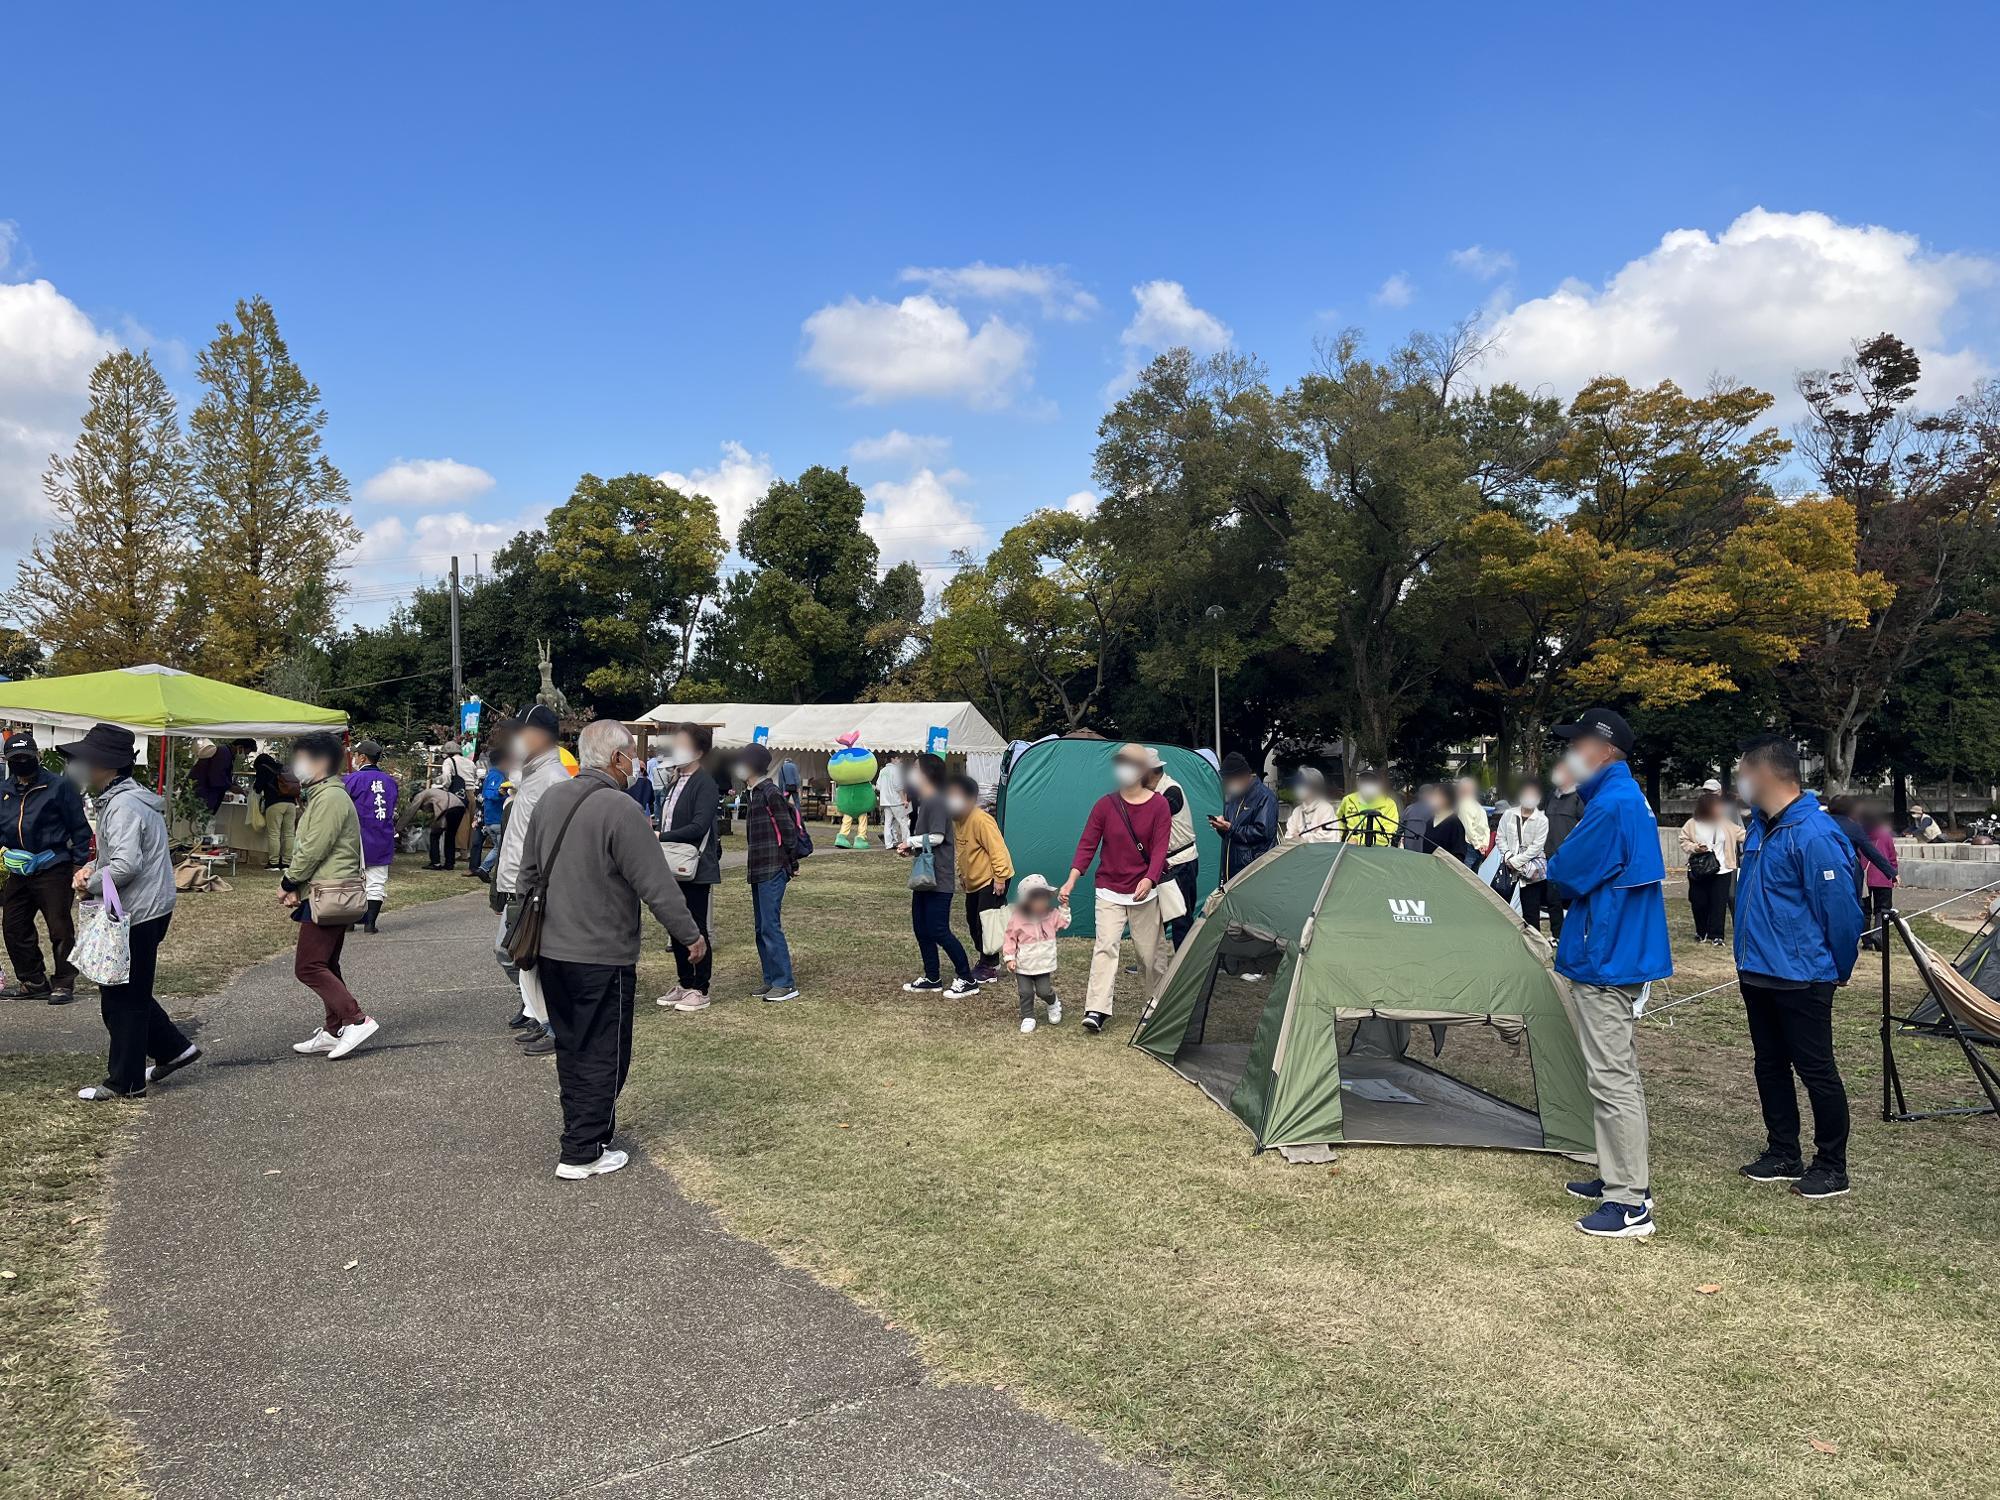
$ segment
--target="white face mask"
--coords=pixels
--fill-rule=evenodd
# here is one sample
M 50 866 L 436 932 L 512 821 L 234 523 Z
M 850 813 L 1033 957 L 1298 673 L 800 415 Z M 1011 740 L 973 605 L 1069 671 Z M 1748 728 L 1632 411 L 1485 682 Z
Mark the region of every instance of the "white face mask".
M 668 758 L 669 764 L 679 768 L 695 763 L 699 758 L 698 752 L 691 746 L 676 745 L 671 748 Z
M 1372 800 L 1379 798 L 1382 793 L 1382 787 L 1379 782 L 1369 781 L 1361 781 L 1358 786 L 1358 793 L 1363 799 Z
M 1538 806 L 1540 799 L 1539 792 L 1532 790 L 1526 790 L 1521 793 L 1519 805 L 1524 810 L 1532 811 Z
M 320 779 L 311 763 L 301 760 L 294 760 L 290 767 L 290 773 L 302 786 Z
M 954 817 L 964 817 L 971 809 L 971 803 L 962 796 L 947 797 L 947 807 Z
M 1563 753 L 1562 764 L 1573 784 L 1579 784 L 1594 774 L 1596 767 L 1578 750 L 1573 748 Z
M 1113 771 L 1114 779 L 1120 787 L 1129 788 L 1138 784 L 1143 774 L 1142 769 L 1133 763 L 1122 761 L 1114 763 Z

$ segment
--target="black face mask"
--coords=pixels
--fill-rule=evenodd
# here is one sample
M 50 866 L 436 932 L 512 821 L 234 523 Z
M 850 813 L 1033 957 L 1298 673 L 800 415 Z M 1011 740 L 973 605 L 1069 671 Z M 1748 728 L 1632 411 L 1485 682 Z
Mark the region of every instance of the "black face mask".
M 40 762 L 34 758 L 21 757 L 9 760 L 8 764 L 15 777 L 20 780 L 25 781 L 32 780 L 40 768 Z

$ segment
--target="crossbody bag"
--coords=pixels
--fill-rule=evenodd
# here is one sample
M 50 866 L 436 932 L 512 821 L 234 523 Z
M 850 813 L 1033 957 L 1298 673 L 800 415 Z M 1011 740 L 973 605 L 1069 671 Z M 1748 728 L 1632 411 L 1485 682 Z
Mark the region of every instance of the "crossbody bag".
M 546 862 L 540 869 L 534 890 L 526 894 L 518 905 L 516 918 L 507 938 L 506 949 L 515 966 L 523 970 L 533 970 L 539 961 L 549 882 L 569 826 L 588 798 L 605 788 L 601 782 L 587 788 L 568 811 L 559 827 Z
M 1164 873 L 1162 879 L 1154 888 L 1154 895 L 1159 904 L 1159 914 L 1164 922 L 1176 921 L 1187 914 L 1186 897 L 1178 881 Z M 1143 860 L 1150 864 L 1150 856 L 1143 841 L 1137 833 L 1124 798 L 1113 793 L 1121 817 L 1134 844 Z

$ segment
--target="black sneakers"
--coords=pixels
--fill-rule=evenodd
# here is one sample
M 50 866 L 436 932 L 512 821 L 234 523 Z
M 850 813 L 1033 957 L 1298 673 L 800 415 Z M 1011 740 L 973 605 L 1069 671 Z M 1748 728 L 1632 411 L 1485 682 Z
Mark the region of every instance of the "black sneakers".
M 1805 1175 L 1803 1163 L 1795 1157 L 1788 1158 L 1768 1150 L 1754 1161 L 1739 1168 L 1740 1174 L 1752 1181 L 1763 1183 L 1782 1182 L 1795 1182 Z
M 44 999 L 50 996 L 51 988 L 47 981 L 32 984 L 11 983 L 0 989 L 0 1000 L 9 1001 L 32 999 Z
M 1102 1013 L 1094 1011 L 1086 1011 L 1081 1026 L 1086 1033 L 1097 1034 L 1101 1032 L 1108 1017 Z
M 1846 1195 L 1851 1189 L 1846 1173 L 1829 1169 L 1816 1163 L 1793 1184 L 1791 1191 L 1804 1199 L 1819 1200 Z

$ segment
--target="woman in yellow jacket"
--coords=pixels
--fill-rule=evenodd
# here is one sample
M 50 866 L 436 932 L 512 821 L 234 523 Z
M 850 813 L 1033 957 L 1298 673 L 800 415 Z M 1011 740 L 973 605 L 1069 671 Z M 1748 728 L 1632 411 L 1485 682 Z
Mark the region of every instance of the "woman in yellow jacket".
M 1004 936 L 1005 896 L 1015 869 L 997 821 L 978 804 L 980 789 L 974 778 L 962 774 L 952 778 L 944 791 L 954 823 L 959 888 L 965 892 L 965 915 L 977 959 L 972 977 L 982 985 L 1000 979 L 1000 950 Z M 983 924 L 986 912 L 1002 912 L 989 945 Z

